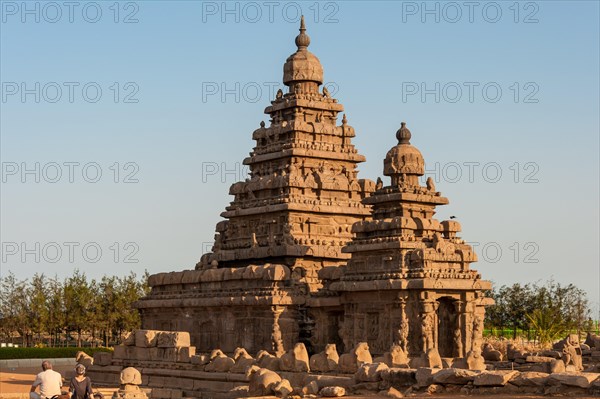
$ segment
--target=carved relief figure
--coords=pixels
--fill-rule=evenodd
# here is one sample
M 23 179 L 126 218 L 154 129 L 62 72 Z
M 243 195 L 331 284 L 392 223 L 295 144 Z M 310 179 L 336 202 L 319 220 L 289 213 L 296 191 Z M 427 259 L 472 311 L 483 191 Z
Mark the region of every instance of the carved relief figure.
M 278 357 L 284 354 L 285 352 L 282 339 L 282 335 L 281 330 L 279 324 L 279 318 L 282 311 L 274 308 L 273 310 L 274 316 L 274 320 L 272 328 L 272 342 L 273 346 L 272 349 Z
M 399 330 L 399 344 L 402 349 L 404 353 L 408 353 L 408 348 L 409 326 L 409 320 L 406 314 L 405 304 L 403 302 L 401 305 L 401 322 Z
M 462 335 L 461 330 L 459 326 L 458 326 L 454 329 L 453 336 L 454 352 L 456 357 L 462 357 L 464 353 L 463 343 L 462 342 Z
M 431 191 L 435 192 L 435 185 L 433 180 L 432 177 L 428 177 L 426 181 L 426 185 L 428 190 Z
M 421 314 L 421 342 L 424 353 L 429 349 L 435 347 L 434 342 L 434 327 L 433 316 L 431 313 Z

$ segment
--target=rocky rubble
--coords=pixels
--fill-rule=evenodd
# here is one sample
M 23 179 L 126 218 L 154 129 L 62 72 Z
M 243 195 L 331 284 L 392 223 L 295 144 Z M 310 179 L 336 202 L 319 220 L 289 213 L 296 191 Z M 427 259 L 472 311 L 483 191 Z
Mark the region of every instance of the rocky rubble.
M 402 397 L 415 393 L 510 394 L 514 393 L 582 396 L 600 394 L 600 372 L 589 361 L 590 355 L 582 356 L 586 345 L 592 354 L 597 348 L 584 344 L 581 356 L 577 353 L 573 336 L 556 344 L 553 350 L 529 352 L 508 345 L 507 361 L 482 361 L 491 354 L 496 359 L 503 359 L 503 354 L 493 353 L 494 348 L 486 348 L 482 354 L 468 353 L 465 358 L 441 358 L 434 348 L 417 359 L 409 359 L 396 344 L 382 356 L 373 359 L 367 343 L 359 343 L 348 353 L 338 354 L 335 345 L 328 345 L 324 351 L 309 357 L 306 347 L 301 342 L 280 356 L 262 350 L 254 357 L 243 348 L 239 348 L 229 355 L 218 349 L 206 354 L 196 354 L 194 347 L 190 346 L 188 333 L 147 330 L 138 330 L 124 341 L 124 345 L 116 347 L 114 354 L 96 353 L 93 360 L 79 356 L 80 360 L 90 364 L 89 372 L 96 383 L 123 383 L 123 371 L 136 382 L 153 389 L 152 399 L 178 399 L 182 397 L 210 397 L 230 399 L 249 396 L 306 397 L 337 397 L 353 394 L 376 394 L 386 397 Z M 130 370 L 131 365 L 144 371 L 144 378 Z M 143 395 L 138 390 L 128 387 L 130 396 Z M 600 339 L 588 338 L 593 345 L 600 344 Z M 586 371 L 576 369 L 578 364 L 587 365 Z M 125 397 L 124 386 L 116 396 Z

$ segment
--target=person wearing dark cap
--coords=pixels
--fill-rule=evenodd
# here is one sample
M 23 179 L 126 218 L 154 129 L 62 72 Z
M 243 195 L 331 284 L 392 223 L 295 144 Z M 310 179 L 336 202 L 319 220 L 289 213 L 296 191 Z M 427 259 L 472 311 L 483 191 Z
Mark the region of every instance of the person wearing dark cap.
M 93 399 L 92 387 L 90 378 L 85 376 L 86 367 L 81 364 L 76 364 L 75 371 L 76 375 L 71 380 L 69 390 L 71 394 L 71 399 Z
M 37 375 L 35 380 L 30 389 L 30 399 L 49 399 L 61 395 L 62 382 L 62 378 L 61 374 L 53 370 L 52 369 L 52 363 L 46 360 L 42 362 L 42 372 Z M 38 385 L 40 388 L 40 393 L 35 392 Z

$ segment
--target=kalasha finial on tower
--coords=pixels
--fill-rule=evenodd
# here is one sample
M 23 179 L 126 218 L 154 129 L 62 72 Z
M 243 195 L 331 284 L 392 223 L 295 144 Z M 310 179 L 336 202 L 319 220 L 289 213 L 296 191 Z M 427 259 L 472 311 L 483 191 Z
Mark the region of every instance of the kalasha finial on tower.
M 401 144 L 410 144 L 411 134 L 410 130 L 406 127 L 406 122 L 401 122 L 401 127 L 396 133 L 396 138 L 398 139 L 398 143 Z
M 304 17 L 302 14 L 300 25 L 300 30 L 299 28 L 300 33 L 295 39 L 295 43 L 297 46 L 299 51 L 304 50 L 308 49 L 307 48 L 310 44 L 310 38 L 305 32 L 306 30 Z

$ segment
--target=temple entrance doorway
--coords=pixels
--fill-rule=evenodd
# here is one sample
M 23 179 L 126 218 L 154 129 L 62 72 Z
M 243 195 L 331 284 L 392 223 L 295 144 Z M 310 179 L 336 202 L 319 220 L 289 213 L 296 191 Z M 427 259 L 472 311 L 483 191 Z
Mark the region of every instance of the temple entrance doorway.
M 437 300 L 439 304 L 437 312 L 438 320 L 438 350 L 441 357 L 453 357 L 455 352 L 454 343 L 454 335 L 457 325 L 457 314 L 455 304 L 455 300 L 449 297 L 443 297 Z
M 341 327 L 344 322 L 344 315 L 343 311 L 336 311 L 334 312 L 328 312 L 328 329 L 327 334 L 328 340 L 324 344 L 331 343 L 335 344 L 337 349 L 338 353 L 345 353 L 346 351 L 343 341 L 339 334 L 340 325 Z

